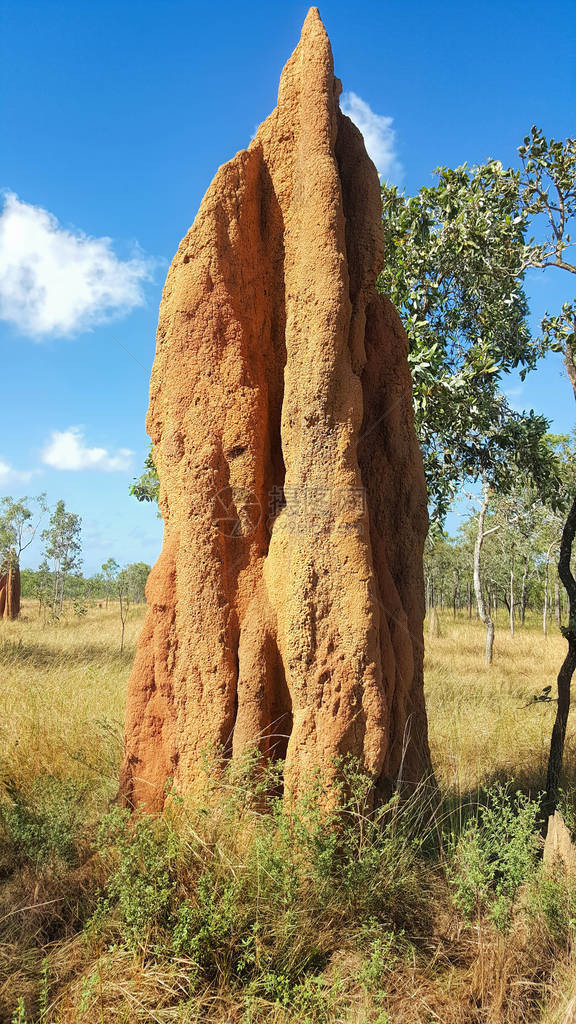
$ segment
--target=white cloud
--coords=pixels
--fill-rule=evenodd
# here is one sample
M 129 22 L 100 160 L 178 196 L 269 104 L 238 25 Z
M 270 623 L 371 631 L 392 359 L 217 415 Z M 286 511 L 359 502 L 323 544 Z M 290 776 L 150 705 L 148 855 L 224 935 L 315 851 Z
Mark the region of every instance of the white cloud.
M 124 448 L 111 452 L 104 448 L 94 447 L 89 447 L 81 430 L 75 426 L 63 431 L 53 431 L 49 441 L 42 453 L 42 463 L 58 470 L 75 471 L 89 469 L 106 472 L 123 471 L 130 469 L 132 460 L 133 451 Z
M 115 255 L 110 238 L 93 238 L 82 233 L 64 228 L 50 212 L 22 201 L 12 192 L 4 195 L 4 207 L 0 215 L 0 319 L 9 322 L 22 334 L 33 336 L 74 334 L 121 315 L 144 303 L 143 282 L 151 278 L 152 261 L 138 253 L 124 262 Z
M 34 471 L 24 471 L 15 469 L 13 466 L 0 456 L 0 489 L 13 484 L 27 483 L 34 475 Z
M 342 94 L 341 101 L 341 109 L 356 125 L 362 133 L 367 151 L 374 163 L 380 175 L 386 182 L 399 184 L 403 177 L 403 169 L 396 152 L 396 134 L 393 128 L 393 118 L 374 113 L 368 104 L 354 92 L 348 91 Z

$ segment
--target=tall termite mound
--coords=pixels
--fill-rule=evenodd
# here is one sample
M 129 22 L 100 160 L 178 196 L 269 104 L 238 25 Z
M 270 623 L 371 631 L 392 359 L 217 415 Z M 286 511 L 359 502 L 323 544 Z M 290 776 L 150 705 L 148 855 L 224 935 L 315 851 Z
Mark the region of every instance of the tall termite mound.
M 329 785 L 343 754 L 358 758 L 382 794 L 400 779 L 414 783 L 430 770 L 422 681 L 423 635 L 422 551 L 427 525 L 425 482 L 413 424 L 406 337 L 392 304 L 376 294 L 375 281 L 383 260 L 379 181 L 358 129 L 340 112 L 330 44 L 316 8 L 307 15 L 299 45 L 282 72 L 277 105 L 247 149 L 219 169 L 169 270 L 161 306 L 147 426 L 153 441 L 165 528 L 163 549 L 147 586 L 148 612 L 130 682 L 121 790 L 127 803 L 159 807 L 167 782 L 184 792 L 201 775 L 209 749 L 234 757 L 253 744 L 266 756 L 285 758 L 285 778 L 292 792 L 318 771 Z
M 0 619 L 16 619 L 20 613 L 21 601 L 21 586 L 20 571 L 18 565 L 10 562 L 2 569 L 0 569 Z

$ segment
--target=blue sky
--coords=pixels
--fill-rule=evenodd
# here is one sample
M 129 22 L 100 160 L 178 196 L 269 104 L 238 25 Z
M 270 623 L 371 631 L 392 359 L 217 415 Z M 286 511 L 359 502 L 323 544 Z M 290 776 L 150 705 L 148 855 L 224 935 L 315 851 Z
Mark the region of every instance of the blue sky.
M 175 249 L 192 221 L 217 167 L 245 145 L 275 104 L 280 70 L 296 44 L 308 5 L 301 3 L 196 4 L 179 0 L 101 0 L 97 3 L 14 0 L 3 3 L 0 42 L 2 127 L 0 135 L 0 188 L 6 191 L 2 216 L 4 248 L 17 268 L 0 279 L 0 361 L 3 385 L 0 407 L 0 495 L 46 492 L 51 503 L 62 497 L 83 519 L 84 569 L 91 573 L 106 559 L 155 561 L 161 541 L 161 526 L 152 508 L 137 503 L 127 492 L 131 478 L 139 469 L 147 448 L 144 421 L 158 307 L 163 280 Z M 576 6 L 560 0 L 551 8 L 532 2 L 353 4 L 330 0 L 319 8 L 332 41 L 337 75 L 342 79 L 351 112 L 364 124 L 382 168 L 411 192 L 429 181 L 435 165 L 479 162 L 491 156 L 513 164 L 517 146 L 534 122 L 557 139 L 573 134 L 576 93 Z M 558 358 L 553 356 L 523 385 L 509 381 L 511 402 L 546 413 L 558 431 L 570 430 L 574 419 L 573 401 Z M 570 296 L 571 281 L 533 274 L 528 283 L 535 317 Z M 27 564 L 37 564 L 38 548 L 31 550 Z

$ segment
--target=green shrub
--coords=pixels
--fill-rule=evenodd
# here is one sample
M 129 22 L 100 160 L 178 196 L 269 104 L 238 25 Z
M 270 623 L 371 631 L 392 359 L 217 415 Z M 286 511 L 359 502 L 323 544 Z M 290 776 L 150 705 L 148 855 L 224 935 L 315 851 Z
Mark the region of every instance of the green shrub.
M 467 918 L 486 911 L 498 928 L 504 930 L 510 922 L 514 901 L 520 887 L 536 869 L 539 847 L 538 824 L 540 803 L 518 792 L 513 795 L 500 783 L 485 791 L 485 803 L 478 807 L 477 815 L 468 820 L 459 836 L 454 842 L 449 874 L 454 888 L 453 896 L 455 904 Z
M 60 779 L 48 774 L 41 774 L 34 779 L 29 790 L 25 792 L 9 779 L 5 784 L 6 799 L 0 806 L 0 825 L 10 846 L 13 859 L 18 863 L 27 863 L 37 869 L 48 861 L 57 859 L 67 864 L 73 864 L 77 858 L 80 833 L 85 820 L 84 796 L 86 790 L 75 781 Z
M 426 898 L 422 868 L 417 859 L 417 846 L 406 834 L 396 802 L 375 814 L 369 812 L 369 782 L 351 761 L 344 764 L 340 809 L 330 808 L 317 780 L 312 780 L 307 792 L 292 806 L 278 796 L 277 776 L 267 777 L 251 757 L 240 770 L 236 764 L 212 773 L 203 796 L 188 802 L 171 798 L 164 814 L 156 818 L 145 815 L 133 817 L 115 808 L 103 821 L 98 840 L 100 854 L 109 868 L 108 883 L 90 927 L 97 930 L 112 922 L 124 945 L 189 959 L 190 984 L 193 989 L 200 979 L 246 985 L 253 999 L 300 1002 L 303 1021 L 311 1012 L 305 1007 L 324 998 L 309 978 L 318 976 L 347 931 L 355 932 L 365 921 L 375 933 L 371 957 L 384 959 L 384 938 L 408 917 L 419 918 Z
M 562 869 L 553 873 L 548 866 L 541 865 L 531 881 L 527 895 L 526 907 L 530 917 L 543 921 L 552 943 L 564 950 L 570 950 L 576 935 L 576 889 L 573 882 L 566 875 Z
M 174 880 L 173 869 L 177 862 L 179 843 L 175 832 L 170 828 L 166 818 L 154 819 L 146 815 L 133 819 L 128 812 L 115 807 L 102 821 L 97 840 L 100 853 L 105 858 L 112 858 L 113 866 L 108 879 L 106 899 L 100 903 L 97 915 L 101 917 L 103 912 L 114 906 L 122 928 L 123 939 L 129 946 L 149 937 L 150 930 L 169 923 L 173 898 Z
M 246 925 L 240 899 L 240 888 L 234 879 L 224 884 L 208 870 L 199 877 L 193 899 L 186 899 L 176 911 L 172 932 L 173 945 L 176 952 L 191 957 L 198 969 L 210 974 L 226 974 L 239 968 L 238 946 L 243 950 L 243 964 L 247 966 L 250 961 L 250 934 L 246 932 Z
M 17 1005 L 11 1020 L 11 1024 L 27 1024 L 28 1020 L 24 1001 L 21 996 L 18 1000 Z

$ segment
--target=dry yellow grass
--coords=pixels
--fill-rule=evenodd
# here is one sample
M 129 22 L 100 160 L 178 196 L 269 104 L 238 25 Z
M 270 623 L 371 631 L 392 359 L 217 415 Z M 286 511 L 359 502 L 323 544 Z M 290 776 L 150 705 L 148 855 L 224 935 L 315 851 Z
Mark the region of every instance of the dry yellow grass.
M 537 621 L 516 630 L 514 638 L 510 635 L 503 614 L 497 628 L 493 666 L 484 666 L 484 628 L 480 623 L 463 616 L 454 621 L 451 613 L 440 613 L 440 637 L 426 637 L 425 679 L 433 761 L 442 786 L 461 796 L 496 778 L 513 779 L 534 789 L 540 789 L 545 781 L 547 756 L 555 710 L 554 702 L 527 705 L 533 695 L 541 693 L 544 686 L 551 686 L 554 694 L 556 676 L 566 650 L 566 643 L 554 625 L 545 638 Z M 570 781 L 573 773 L 576 732 L 571 724 L 567 737 L 566 764 Z
M 113 793 L 121 747 L 126 684 L 145 610 L 141 605 L 130 609 L 124 651 L 120 654 L 120 620 L 117 606 L 91 608 L 81 619 L 69 611 L 60 622 L 44 621 L 33 602 L 26 602 L 20 620 L 0 624 L 0 741 L 2 770 L 21 783 L 41 772 L 98 780 Z M 494 663 L 488 670 L 483 663 L 484 630 L 481 624 L 462 615 L 454 622 L 451 612 L 439 613 L 441 636 L 427 637 L 425 673 L 431 745 L 435 768 L 442 787 L 461 796 L 496 778 L 515 779 L 537 789 L 543 784 L 550 736 L 555 710 L 553 703 L 524 706 L 547 685 L 553 686 L 567 645 L 554 626 L 545 638 L 536 621 L 510 635 L 503 615 L 497 627 Z M 575 762 L 576 732 L 571 726 L 567 738 L 566 764 L 571 782 Z
M 52 622 L 39 615 L 36 603 L 26 601 L 19 621 L 0 623 L 0 668 L 2 681 L 0 695 L 0 771 L 22 787 L 42 772 L 81 779 L 113 794 L 121 749 L 126 685 L 145 608 L 138 606 L 131 608 L 126 628 L 124 651 L 120 655 L 120 620 L 117 606 L 92 608 L 81 619 L 69 610 L 60 621 Z
M 23 794 L 42 775 L 55 776 L 81 786 L 90 830 L 115 793 L 122 741 L 125 689 L 145 608 L 132 607 L 126 629 L 124 653 L 120 654 L 120 620 L 117 606 L 91 608 L 82 619 L 69 610 L 60 622 L 44 621 L 33 602 L 26 602 L 20 621 L 0 624 L 0 773 Z M 515 779 L 535 792 L 542 789 L 555 704 L 525 705 L 546 686 L 553 686 L 566 644 L 554 627 L 545 639 L 536 620 L 510 637 L 503 615 L 497 627 L 494 665 L 489 670 L 483 665 L 484 630 L 478 622 L 440 612 L 440 637 L 426 637 L 426 686 L 433 762 L 442 790 L 458 804 L 495 779 Z M 49 959 L 51 984 L 58 995 L 58 1011 L 45 1018 L 56 1024 L 162 1021 L 181 1024 L 177 999 L 181 981 L 177 960 L 144 960 L 119 948 L 95 954 L 75 924 L 71 908 L 99 885 L 92 860 L 61 876 L 24 869 L 3 883 L 2 900 L 8 920 L 18 906 L 18 928 L 0 948 L 6 964 L 0 994 L 12 1008 L 17 994 L 33 1004 L 38 998 L 45 956 Z M 576 986 L 568 960 L 559 963 L 557 984 L 546 963 L 547 949 L 526 948 L 521 933 L 505 943 L 490 930 L 456 927 L 443 882 L 434 911 L 438 919 L 433 933 L 422 939 L 421 962 L 394 974 L 389 993 L 396 1021 L 417 1024 L 437 1020 L 447 1024 L 534 1022 L 560 1024 Z M 185 1020 L 240 1021 L 238 1002 L 223 992 L 221 1007 L 200 1001 L 203 1017 L 188 1016 Z M 295 1021 L 292 1014 L 272 1003 L 257 1021 Z M 350 1020 L 368 1024 L 370 1013 L 354 1002 L 354 985 L 350 980 Z M 576 736 L 572 726 L 567 741 L 567 781 L 572 784 Z M 87 1013 L 81 1009 L 97 975 L 100 1007 Z M 548 1016 L 525 1002 L 533 984 L 539 1001 L 550 997 Z M 58 918 L 62 892 L 66 892 L 69 918 Z M 500 1011 L 496 989 L 507 991 L 507 1009 Z

